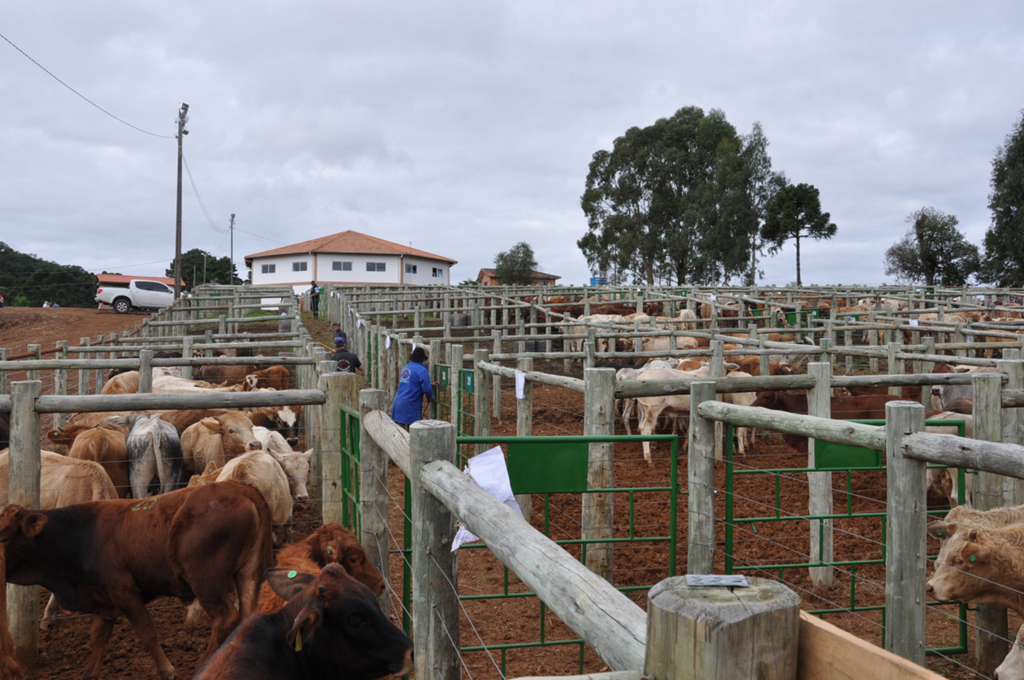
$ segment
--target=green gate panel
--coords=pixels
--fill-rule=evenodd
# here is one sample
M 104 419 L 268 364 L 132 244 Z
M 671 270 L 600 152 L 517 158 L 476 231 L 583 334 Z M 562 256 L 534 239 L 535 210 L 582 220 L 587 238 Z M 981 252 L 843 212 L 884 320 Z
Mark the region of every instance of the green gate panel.
M 461 383 L 463 392 L 471 395 L 474 394 L 474 369 L 461 369 L 461 375 L 462 381 Z
M 838 470 L 859 467 L 877 467 L 881 465 L 882 453 L 868 448 L 815 440 L 815 468 L 821 470 Z
M 507 466 L 512 490 L 517 494 L 550 493 L 581 493 L 587 491 L 587 476 L 589 452 L 589 446 L 586 442 L 572 443 L 544 443 L 514 442 L 508 444 Z

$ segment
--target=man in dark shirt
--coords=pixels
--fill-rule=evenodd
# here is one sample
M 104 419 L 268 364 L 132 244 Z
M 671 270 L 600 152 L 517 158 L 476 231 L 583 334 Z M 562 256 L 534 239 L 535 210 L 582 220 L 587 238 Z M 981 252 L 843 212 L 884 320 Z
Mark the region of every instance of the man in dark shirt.
M 335 338 L 335 351 L 332 355 L 331 360 L 335 362 L 339 371 L 344 372 L 355 373 L 361 371 L 362 365 L 357 355 L 347 350 L 346 342 L 344 338 Z
M 339 338 L 347 342 L 347 336 L 345 332 L 341 328 L 341 323 L 333 323 L 334 335 L 334 340 L 336 343 Z

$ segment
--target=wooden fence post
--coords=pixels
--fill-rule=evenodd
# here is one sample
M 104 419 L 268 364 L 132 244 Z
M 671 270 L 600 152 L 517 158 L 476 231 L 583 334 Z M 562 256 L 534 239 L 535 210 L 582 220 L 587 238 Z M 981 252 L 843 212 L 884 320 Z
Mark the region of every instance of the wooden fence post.
M 691 383 L 691 400 L 688 455 L 688 544 L 687 574 L 714 574 L 715 537 L 714 516 L 714 476 L 715 468 L 714 451 L 715 447 L 714 426 L 715 422 L 700 416 L 698 408 L 701 402 L 714 400 L 716 395 L 714 381 Z
M 502 420 L 501 405 L 501 376 L 495 373 L 492 378 L 491 394 L 492 404 L 492 418 L 500 421 Z M 492 330 L 493 342 L 493 353 L 500 354 L 502 350 L 502 331 L 499 329 Z M 496 316 L 497 312 L 493 311 L 491 316 Z
M 1019 360 L 1020 349 L 1007 349 L 1003 351 L 1004 359 L 996 362 L 997 370 L 1009 378 L 1005 389 L 1019 389 L 1024 388 L 1024 362 Z M 1021 430 L 1021 416 L 1019 408 L 1001 409 L 1001 439 L 1003 443 L 1020 444 L 1024 443 Z M 1024 504 L 1024 480 L 1019 480 L 1006 475 L 1003 486 L 1003 507 Z
M 191 358 L 194 341 L 194 336 L 184 336 L 182 339 L 182 358 Z M 193 369 L 191 364 L 181 367 L 181 378 L 188 380 L 192 380 L 193 376 Z
M 491 396 L 491 384 L 486 373 L 478 367 L 478 362 L 487 362 L 489 358 L 489 351 L 485 349 L 476 349 L 474 353 L 473 367 L 474 389 L 474 422 L 475 436 L 489 436 L 491 432 L 491 410 L 490 406 Z M 489 444 L 477 444 L 475 453 L 481 453 L 488 448 Z
M 517 399 L 517 417 L 516 436 L 523 437 L 532 437 L 532 418 L 533 404 L 532 395 L 533 383 L 525 380 L 523 390 L 523 399 Z M 521 508 L 525 520 L 529 523 L 532 515 L 532 496 L 528 494 L 519 494 L 514 497 Z M 533 371 L 533 359 L 528 357 L 518 358 L 517 370 L 523 373 Z
M 591 368 L 584 371 L 585 391 L 584 436 L 603 436 L 614 435 L 614 405 L 615 373 L 614 369 L 599 369 Z M 612 538 L 614 534 L 613 493 L 584 493 L 582 500 L 582 538 L 586 540 Z M 614 447 L 613 443 L 592 443 L 588 445 L 589 455 L 587 482 L 588 489 L 614 487 L 613 465 Z M 586 567 L 611 583 L 613 576 L 613 543 L 591 543 L 585 544 L 586 556 Z
M 344 491 L 342 487 L 343 465 L 351 465 L 350 461 L 344 460 L 341 455 L 341 406 L 355 410 L 359 408 L 357 376 L 350 372 L 323 372 L 319 377 L 318 388 L 325 393 L 326 399 L 318 424 L 320 429 L 319 440 L 321 450 L 318 457 L 319 468 L 311 468 L 315 476 L 319 478 L 320 502 L 323 522 L 341 522 L 343 517 Z M 336 368 L 333 362 L 328 362 L 332 368 Z
M 359 442 L 360 450 L 360 541 L 370 561 L 386 581 L 390 584 L 390 549 L 388 525 L 388 456 L 363 427 L 363 420 L 368 413 L 375 410 L 385 410 L 387 402 L 384 390 L 365 389 L 359 392 L 360 430 Z M 387 589 L 377 600 L 386 616 L 390 614 L 390 597 Z
M 456 532 L 455 517 L 444 504 L 426 491 L 422 484 L 423 468 L 434 461 L 444 461 L 454 465 L 456 461 L 456 434 L 454 425 L 438 421 L 422 420 L 410 425 L 411 499 L 413 526 L 413 627 L 415 631 L 415 661 L 416 677 L 440 680 L 459 680 L 461 669 L 459 651 L 460 646 L 459 609 L 457 590 L 457 553 L 450 550 Z
M 31 509 L 39 509 L 41 460 L 40 449 L 40 417 L 35 408 L 35 401 L 42 393 L 42 383 L 38 381 L 19 381 L 11 383 L 12 409 L 10 416 L 10 434 L 8 502 L 18 504 Z M 16 659 L 25 666 L 30 667 L 35 663 L 38 646 L 40 587 L 7 584 L 7 594 L 9 627 L 14 643 Z
M 790 680 L 797 677 L 797 665 L 801 599 L 796 593 L 777 581 L 747 576 L 750 588 L 688 587 L 685 577 L 674 577 L 661 581 L 652 588 L 648 597 L 647 641 L 643 676 L 662 680 L 679 680 L 713 678 L 753 680 Z
M 138 393 L 152 393 L 153 385 L 152 367 L 151 364 L 154 352 L 150 349 L 141 349 L 139 352 L 140 365 L 139 372 L 139 384 Z
M 460 421 L 461 399 L 462 395 L 461 386 L 461 369 L 463 365 L 464 350 L 462 344 L 454 344 L 449 346 L 451 356 L 449 381 L 450 397 L 450 421 L 456 428 L 457 435 L 460 429 Z
M 886 594 L 887 615 L 884 646 L 890 651 L 923 666 L 925 662 L 925 584 L 927 575 L 926 524 L 926 463 L 904 457 L 901 446 L 903 436 L 924 430 L 924 407 L 917 403 L 897 401 L 886 404 L 886 453 L 888 462 L 886 519 L 887 525 Z
M 813 362 L 808 365 L 808 373 L 815 378 L 816 386 L 808 391 L 808 415 L 825 418 L 831 418 L 831 364 L 827 362 Z M 827 471 L 807 473 L 809 492 L 809 514 L 813 516 L 830 515 L 834 514 L 832 484 L 832 473 Z M 830 563 L 834 560 L 833 519 L 820 519 L 810 521 L 810 562 Z M 828 566 L 810 568 L 810 576 L 812 584 L 818 587 L 831 587 L 834 582 L 834 569 Z M 808 457 L 809 467 L 815 467 L 815 443 L 813 439 L 808 439 Z
M 54 395 L 67 395 L 68 379 L 68 368 L 60 368 L 55 371 L 55 378 Z M 67 340 L 62 340 L 55 343 L 58 350 L 56 357 L 59 361 L 68 359 L 68 348 L 69 344 Z M 67 413 L 57 413 L 53 415 L 53 427 L 59 429 L 65 427 L 67 420 Z
M 902 375 L 905 369 L 905 364 L 904 360 L 897 358 L 897 354 L 903 351 L 903 344 L 899 342 L 892 342 L 887 345 L 887 370 L 890 375 Z M 888 390 L 890 395 L 902 396 L 903 392 L 903 388 L 899 386 L 891 386 Z
M 713 379 L 724 377 L 724 340 L 710 340 L 711 353 L 709 365 L 709 377 Z M 714 421 L 715 439 L 715 460 L 720 461 L 724 459 L 724 424 L 719 421 Z
M 977 605 L 976 622 L 975 660 L 979 673 L 991 675 L 1008 653 L 1008 625 L 1006 608 L 992 605 Z M 974 432 L 974 438 L 983 441 L 997 442 L 1001 440 L 1002 428 L 1001 385 L 1002 375 L 998 373 L 973 375 L 972 381 L 974 398 L 972 411 Z M 990 510 L 1002 507 L 1003 495 L 1003 479 L 1001 475 L 982 471 L 978 473 L 973 493 L 974 507 L 980 510 Z

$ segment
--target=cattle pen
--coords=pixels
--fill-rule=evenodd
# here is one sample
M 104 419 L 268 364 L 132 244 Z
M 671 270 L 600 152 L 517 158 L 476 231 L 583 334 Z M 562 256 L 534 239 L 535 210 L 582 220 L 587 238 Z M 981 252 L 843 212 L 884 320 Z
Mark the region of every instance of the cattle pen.
M 854 617 L 862 622 L 857 634 L 921 665 L 927 648 L 954 665 L 969 649 L 960 624 L 934 624 L 964 614 L 924 602 L 924 527 L 923 457 L 939 465 L 977 470 L 977 507 L 1021 503 L 1012 466 L 989 469 L 977 457 L 953 458 L 964 442 L 945 443 L 942 435 L 903 436 L 924 422 L 923 406 L 910 417 L 897 408 L 885 426 L 830 421 L 825 394 L 850 387 L 921 388 L 922 401 L 939 385 L 967 385 L 975 396 L 975 438 L 1020 444 L 1016 407 L 1023 402 L 1016 322 L 910 322 L 949 301 L 949 309 L 994 307 L 975 298 L 1011 292 L 935 291 L 777 291 L 757 314 L 726 316 L 728 302 L 770 299 L 757 291 L 654 289 L 587 290 L 325 289 L 328 315 L 347 329 L 351 345 L 364 360 L 371 389 L 358 394 L 356 376 L 333 375 L 322 350 L 301 333 L 294 308 L 277 309 L 285 346 L 267 348 L 297 354 L 277 361 L 296 369 L 303 389 L 274 396 L 278 403 L 325 405 L 309 412 L 308 437 L 316 442 L 323 520 L 340 519 L 359 529 L 368 552 L 392 583 L 385 604 L 429 638 L 415 635 L 418 656 L 450 677 L 472 668 L 472 677 L 556 674 L 518 663 L 537 640 L 521 638 L 453 644 L 479 627 L 484 637 L 496 602 L 509 613 L 539 620 L 541 646 L 578 649 L 579 672 L 649 670 L 647 595 L 657 583 L 683 575 L 741 573 L 784 584 L 803 598 L 799 648 L 801 677 L 830 677 L 838 669 L 862 668 L 876 677 L 910 677 L 913 667 L 822 621 L 823 617 L 847 628 Z M 184 372 L 205 363 L 243 363 L 238 359 L 188 356 L 226 343 L 247 318 L 225 315 L 205 321 L 219 330 L 190 338 L 184 330 L 198 313 L 172 309 L 148 326 L 147 340 L 120 341 L 115 349 L 90 346 L 96 363 L 82 369 L 84 359 L 18 359 L 0 363 L 0 380 L 16 371 L 37 371 L 175 368 Z M 21 381 L 11 380 L 12 397 L 0 397 L 0 412 L 12 410 L 12 466 L 38 413 L 256 404 L 267 395 L 135 395 L 130 403 L 110 397 L 35 396 Z M 689 448 L 671 435 L 649 435 L 657 454 L 650 469 L 639 455 L 640 438 L 617 435 L 616 399 L 690 394 Z M 431 372 L 441 383 L 434 418 L 411 437 L 390 425 L 384 412 L 413 343 L 430 347 Z M 493 445 L 503 446 L 526 522 L 511 516 L 444 464 L 412 461 L 426 448 L 455 464 Z M 446 528 L 455 516 L 501 560 L 492 576 L 469 582 L 470 593 L 437 583 L 464 584 L 440 557 L 451 551 L 415 518 L 437 512 Z M 707 380 L 616 382 L 613 370 L 594 367 L 603 360 L 697 356 L 712 360 Z M 770 438 L 763 433 L 749 458 L 732 452 L 731 427 L 790 433 L 814 440 L 801 465 L 792 456 L 758 455 Z M 777 389 L 807 390 L 811 415 L 792 415 L 718 402 L 714 396 Z M 549 457 L 572 448 L 575 482 L 546 485 L 511 467 L 513 458 L 532 448 Z M 765 369 L 779 355 L 810 357 L 805 374 L 726 378 L 726 361 L 753 355 Z M 605 305 L 600 294 L 650 314 L 647 320 L 577 325 L 569 308 Z M 910 307 L 901 314 L 878 308 L 855 317 L 808 303 L 842 297 L 906 297 Z M 873 464 L 815 465 L 819 441 L 884 453 Z M 968 629 L 987 627 L 986 645 L 1012 644 L 1012 632 L 982 608 L 965 616 Z M 657 313 L 704 305 L 713 311 L 697 321 L 661 329 Z M 998 374 L 930 373 L 940 363 L 996 369 Z M 742 476 L 772 478 L 766 499 L 753 496 Z M 855 538 L 874 552 L 857 560 L 835 552 Z M 459 566 L 488 561 L 477 543 L 462 548 Z M 411 484 L 381 478 L 383 452 Z M 642 351 L 647 337 L 668 337 L 668 350 Z M 761 560 L 765 546 L 802 558 Z M 707 347 L 681 349 L 683 337 L 706 339 Z M 181 350 L 185 359 L 153 359 L 153 352 Z M 952 642 L 934 637 L 935 627 L 957 629 Z M 555 542 L 543 537 L 570 522 L 575 526 Z M 899 419 L 915 422 L 893 435 L 885 430 Z M 852 594 L 843 606 L 836 591 L 880 591 Z M 986 677 L 983 662 L 963 662 Z M 921 602 L 904 596 L 921 585 Z M 976 356 L 998 347 L 1003 358 Z M 793 339 L 770 340 L 772 332 L 792 334 Z M 427 488 L 430 498 L 416 498 L 413 488 Z M 537 595 L 540 605 L 519 603 Z

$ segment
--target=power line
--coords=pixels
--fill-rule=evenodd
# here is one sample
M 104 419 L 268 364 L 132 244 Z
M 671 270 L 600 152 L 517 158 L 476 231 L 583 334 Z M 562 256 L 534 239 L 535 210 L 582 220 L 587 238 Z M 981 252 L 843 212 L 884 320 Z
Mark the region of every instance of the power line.
M 218 227 L 211 217 L 205 206 L 204 202 L 199 194 L 198 190 L 188 164 L 187 159 L 184 155 L 182 155 L 186 171 L 195 195 L 200 206 L 210 225 L 218 233 L 225 234 L 229 231 L 225 228 Z
M 94 107 L 108 116 L 129 127 L 145 134 L 160 138 L 173 139 L 174 135 L 162 135 L 145 130 L 134 125 L 116 116 L 89 99 L 70 86 L 47 69 L 1 33 L 0 37 L 30 61 L 59 83 L 76 95 Z
M 288 245 L 290 244 L 273 239 L 260 235 L 245 231 L 240 229 L 236 225 L 235 230 L 252 236 L 283 245 Z

